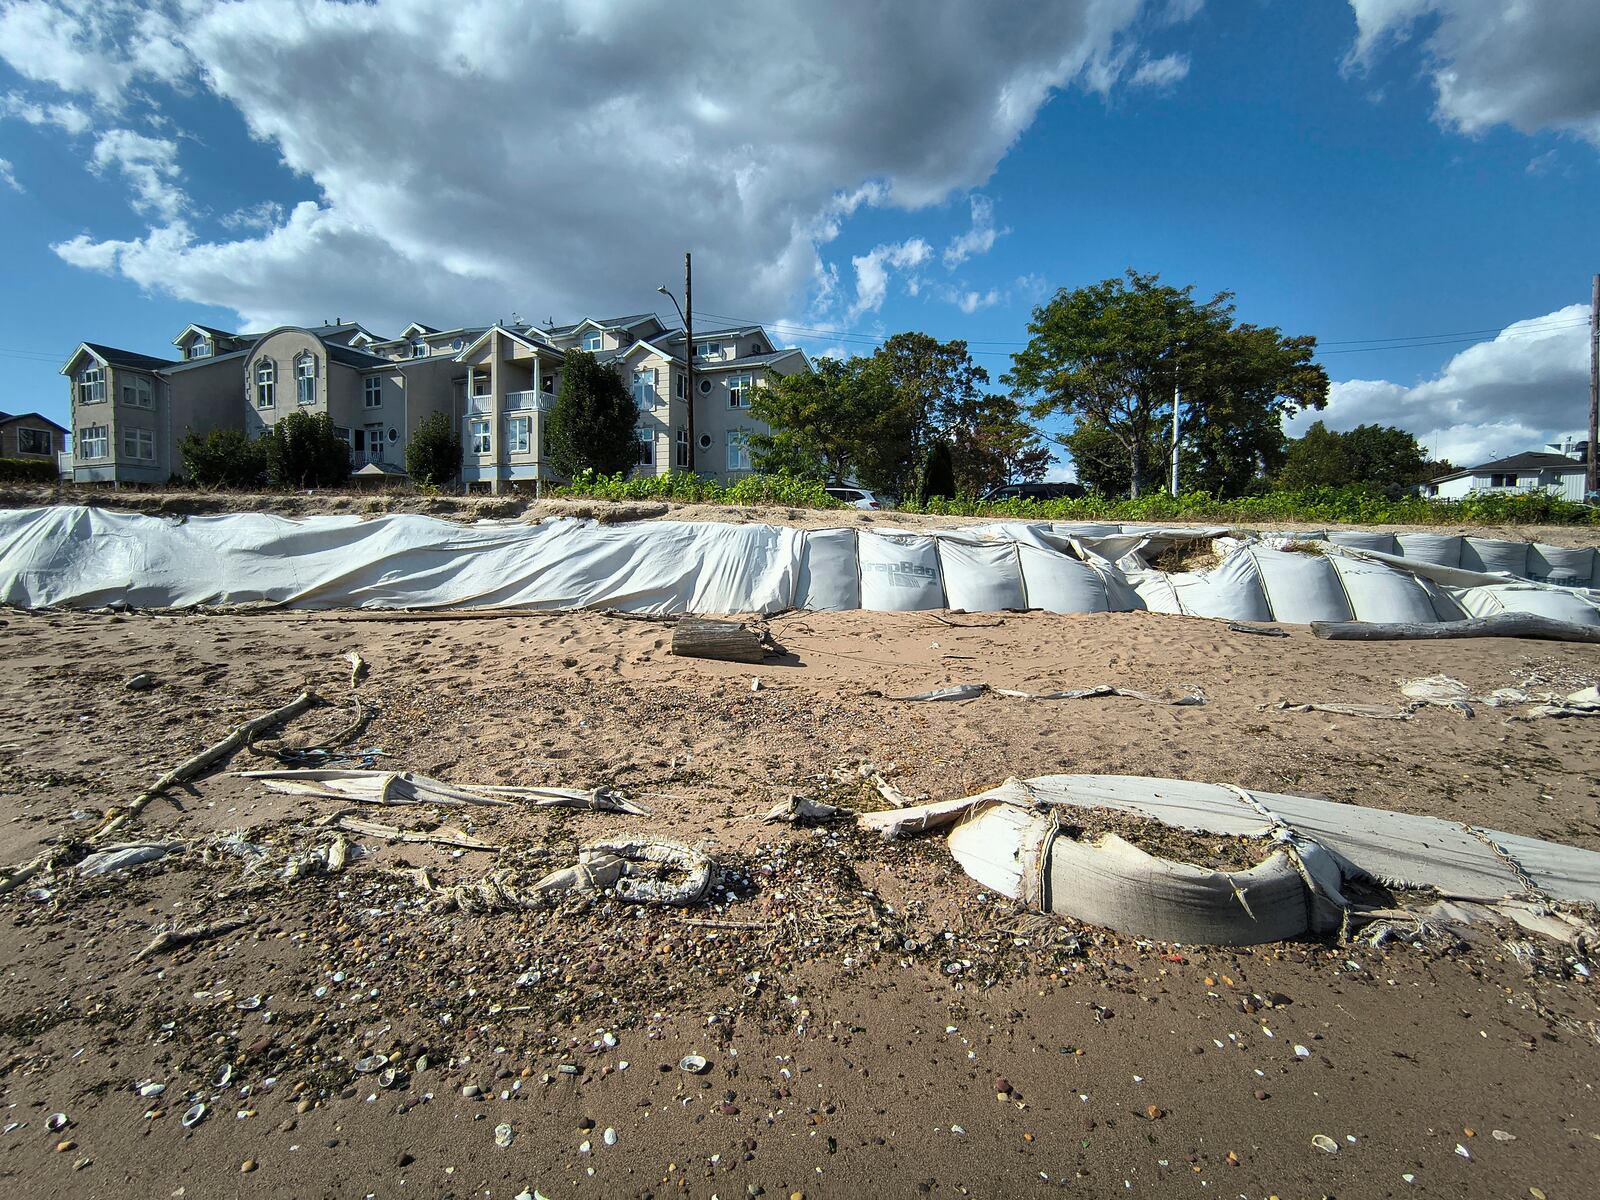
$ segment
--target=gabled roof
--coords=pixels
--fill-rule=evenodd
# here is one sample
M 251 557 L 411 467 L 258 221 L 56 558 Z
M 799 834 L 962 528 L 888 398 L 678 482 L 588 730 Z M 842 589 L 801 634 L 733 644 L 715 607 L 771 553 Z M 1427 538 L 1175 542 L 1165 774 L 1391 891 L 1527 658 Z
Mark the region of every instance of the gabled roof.
M 659 317 L 654 313 L 643 313 L 604 319 L 586 317 L 574 324 L 543 329 L 539 331 L 549 337 L 569 337 L 588 326 L 603 331 L 628 330 L 645 323 L 653 321 L 660 325 Z
M 377 366 L 392 367 L 396 365 L 395 360 L 387 359 L 350 346 L 323 341 L 330 361 L 336 362 L 359 369 Z
M 154 372 L 176 364 L 175 360 L 167 360 L 103 345 L 83 342 L 61 370 L 62 374 L 70 374 L 83 354 L 88 353 L 104 365 L 117 366 Z
M 1534 471 L 1553 470 L 1563 473 L 1583 472 L 1587 469 L 1582 462 L 1564 455 L 1544 452 L 1526 452 L 1450 473 L 1433 479 L 1431 483 L 1440 483 L 1465 477 L 1483 474 L 1512 473 L 1522 471 Z
M 759 355 L 750 355 L 727 361 L 713 362 L 696 362 L 694 370 L 697 376 L 713 372 L 738 371 L 754 366 L 765 366 L 793 356 L 798 356 L 805 360 L 808 369 L 815 369 L 808 356 L 798 348 L 790 348 Z
M 168 375 L 184 371 L 203 368 L 219 362 L 225 362 L 246 357 L 250 353 L 249 348 L 245 348 L 195 359 L 185 360 L 163 368 L 162 373 Z
M 47 426 L 62 434 L 67 434 L 69 430 L 42 414 L 35 412 L 27 412 L 12 414 L 0 412 L 0 424 L 4 424 L 31 419 Z
M 431 335 L 439 333 L 440 329 L 418 322 L 412 322 L 402 330 L 401 339 L 405 339 L 416 333 L 424 335 Z
M 765 329 L 759 325 L 747 325 L 743 326 L 728 327 L 706 330 L 696 330 L 695 341 L 710 340 L 721 338 L 732 338 L 751 333 L 760 333 L 770 345 L 771 339 L 767 335 Z M 681 328 L 671 332 L 671 340 L 681 341 L 684 339 L 684 332 Z
M 464 361 L 466 357 L 472 353 L 489 337 L 497 331 L 540 353 L 554 355 L 557 359 L 564 357 L 564 352 L 547 342 L 545 330 L 535 331 L 528 327 L 510 327 L 496 324 L 484 330 L 466 346 L 454 356 L 453 361 Z M 537 338 L 529 334 L 537 333 Z
M 251 333 L 236 333 L 196 323 L 189 323 L 171 343 L 178 346 L 193 332 L 203 333 L 214 339 L 245 341 L 254 340 L 258 335 Z

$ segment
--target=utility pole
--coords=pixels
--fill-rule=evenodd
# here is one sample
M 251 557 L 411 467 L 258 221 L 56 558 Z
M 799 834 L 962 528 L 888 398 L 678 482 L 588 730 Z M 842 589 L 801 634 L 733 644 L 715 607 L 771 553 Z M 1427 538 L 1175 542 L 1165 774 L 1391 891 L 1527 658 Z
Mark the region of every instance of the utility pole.
M 1597 451 L 1600 447 L 1600 273 L 1593 276 L 1591 307 L 1590 334 L 1590 397 L 1585 498 L 1600 489 L 1600 464 L 1597 460 Z
M 1180 427 L 1179 420 L 1180 390 L 1178 381 L 1175 376 L 1174 387 L 1172 427 L 1171 471 L 1171 494 L 1175 499 L 1179 493 L 1179 435 Z
M 696 401 L 694 371 L 695 350 L 693 331 L 692 282 L 692 253 L 685 251 L 685 300 L 684 311 L 686 363 L 686 401 L 687 419 L 686 430 L 688 441 L 688 469 L 691 476 L 697 474 L 697 446 L 694 416 L 694 406 Z

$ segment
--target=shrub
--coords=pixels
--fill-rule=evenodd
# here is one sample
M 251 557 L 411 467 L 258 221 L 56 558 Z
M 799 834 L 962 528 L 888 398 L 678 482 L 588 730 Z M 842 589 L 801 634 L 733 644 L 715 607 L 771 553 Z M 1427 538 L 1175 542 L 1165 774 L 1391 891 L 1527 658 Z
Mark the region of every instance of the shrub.
M 266 448 L 263 440 L 252 440 L 241 430 L 224 428 L 212 430 L 203 436 L 188 431 L 177 446 L 190 483 L 203 488 L 248 488 L 260 485 L 266 473 Z
M 606 475 L 593 472 L 580 472 L 569 485 L 554 490 L 554 496 L 619 501 L 661 500 L 685 503 L 717 503 L 754 506 L 780 506 L 825 508 L 840 507 L 839 501 L 827 494 L 822 481 L 781 472 L 774 474 L 756 474 L 743 477 L 730 484 L 704 479 L 686 472 L 634 478 L 621 474 Z
M 37 483 L 51 483 L 57 481 L 59 472 L 56 460 L 53 456 L 50 460 L 26 459 L 0 459 L 0 482 Z
M 406 469 L 413 481 L 421 488 L 435 489 L 455 478 L 460 468 L 462 453 L 461 439 L 444 413 L 435 413 L 423 420 L 408 443 L 405 452 Z
M 636 427 L 638 410 L 624 383 L 612 369 L 599 363 L 592 354 L 576 351 L 569 353 L 564 365 L 560 390 L 548 418 L 545 430 L 548 460 L 555 473 L 573 479 L 587 470 L 605 475 L 626 473 L 637 460 L 638 450 Z
M 297 411 L 289 414 L 273 426 L 270 433 L 261 440 L 265 444 L 266 469 L 269 480 L 274 486 L 293 488 L 337 487 L 347 481 L 350 473 L 350 458 L 348 445 L 335 431 L 328 413 L 314 415 Z

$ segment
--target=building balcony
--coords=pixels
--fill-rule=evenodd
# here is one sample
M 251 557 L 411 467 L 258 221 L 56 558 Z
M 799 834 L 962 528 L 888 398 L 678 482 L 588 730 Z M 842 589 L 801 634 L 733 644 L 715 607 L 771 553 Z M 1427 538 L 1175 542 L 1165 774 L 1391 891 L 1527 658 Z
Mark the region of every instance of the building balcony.
M 505 399 L 505 412 L 549 412 L 553 407 L 556 398 L 552 393 L 532 390 L 507 392 Z

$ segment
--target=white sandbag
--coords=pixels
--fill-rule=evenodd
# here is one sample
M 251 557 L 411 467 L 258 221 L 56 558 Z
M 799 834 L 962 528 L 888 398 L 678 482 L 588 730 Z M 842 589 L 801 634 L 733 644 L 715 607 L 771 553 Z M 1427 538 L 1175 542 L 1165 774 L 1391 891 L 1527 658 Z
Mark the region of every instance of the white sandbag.
M 1330 556 L 1349 601 L 1354 620 L 1373 623 L 1405 622 L 1430 623 L 1438 620 L 1431 599 L 1415 577 L 1381 564 L 1339 556 Z
M 1053 613 L 1081 613 L 1107 611 L 1111 607 L 1105 576 L 1088 564 L 1062 554 L 1042 550 L 1026 544 L 1019 544 L 1018 551 L 1029 607 Z
M 1329 532 L 1326 539 L 1334 544 L 1350 548 L 1390 554 L 1399 554 L 1399 548 L 1395 535 L 1391 533 L 1361 530 L 1339 530 Z
M 1152 569 L 1128 569 L 1110 568 L 1107 572 L 1108 579 L 1123 578 L 1139 600 L 1136 608 L 1158 613 L 1178 615 L 1183 613 L 1172 575 Z
M 1076 522 L 1071 523 L 1057 522 L 1050 527 L 1055 532 L 1076 538 L 1100 538 L 1117 536 L 1123 532 L 1122 525 L 1114 523 Z
M 1593 547 L 1568 548 L 1536 543 L 1530 547 L 1528 573 L 1529 578 L 1560 586 L 1575 587 L 1591 586 L 1596 564 L 1596 553 Z
M 1530 546 L 1527 542 L 1471 537 L 1463 538 L 1460 566 L 1465 569 L 1497 574 L 1507 574 L 1520 578 L 1527 578 Z
M 793 608 L 814 611 L 844 611 L 860 609 L 860 582 L 855 531 L 850 529 L 806 530 L 801 534 L 800 555 Z
M 1581 625 L 1600 625 L 1600 609 L 1577 592 L 1528 584 L 1509 584 L 1453 589 L 1452 593 L 1467 614 L 1473 617 L 1487 617 L 1503 612 L 1529 613 Z
M 1461 567 L 1463 540 L 1460 536 L 1427 533 L 1405 532 L 1396 535 L 1400 557 L 1447 567 Z
M 942 535 L 935 538 L 948 608 L 969 612 L 1024 611 L 1029 607 L 1024 591 L 1021 566 L 1016 543 L 986 543 L 955 536 Z
M 1273 619 L 1262 585 L 1261 575 L 1250 552 L 1242 551 L 1229 556 L 1215 568 L 1203 573 L 1172 573 L 1169 577 L 1182 612 L 1187 615 L 1245 621 L 1269 621 Z
M 933 537 L 862 530 L 858 534 L 858 557 L 860 562 L 862 607 L 869 611 L 918 611 L 946 607 L 936 546 Z
M 1455 590 L 1441 585 L 1428 578 L 1419 575 L 1414 577 L 1427 594 L 1437 620 L 1443 622 L 1463 620 L 1469 615 L 1462 606 L 1455 594 Z
M 1349 621 L 1354 617 L 1332 561 L 1326 555 L 1255 548 L 1250 551 L 1258 567 L 1273 620 L 1286 623 L 1308 624 L 1314 621 Z

